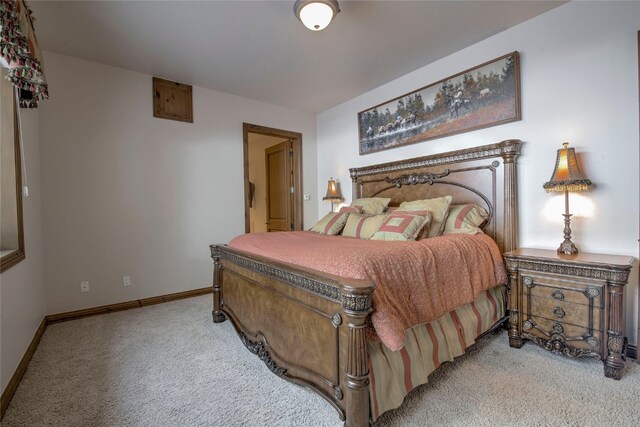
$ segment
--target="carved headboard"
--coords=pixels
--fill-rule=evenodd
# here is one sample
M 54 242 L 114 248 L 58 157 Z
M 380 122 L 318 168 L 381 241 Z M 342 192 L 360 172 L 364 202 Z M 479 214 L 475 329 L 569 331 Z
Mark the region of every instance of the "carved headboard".
M 354 199 L 364 197 L 391 197 L 390 206 L 397 206 L 404 201 L 409 201 L 449 195 L 453 196 L 452 204 L 474 203 L 484 207 L 491 215 L 484 228 L 484 232 L 494 238 L 502 252 L 516 249 L 518 236 L 517 177 L 517 158 L 520 153 L 521 140 L 507 140 L 496 144 L 487 145 L 405 160 L 350 169 Z

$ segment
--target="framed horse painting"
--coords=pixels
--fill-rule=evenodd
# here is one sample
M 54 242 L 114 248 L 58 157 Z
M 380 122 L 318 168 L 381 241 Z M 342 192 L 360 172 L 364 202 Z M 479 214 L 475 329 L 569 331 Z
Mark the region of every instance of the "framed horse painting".
M 502 56 L 371 108 L 358 113 L 359 141 L 359 151 L 361 155 L 392 148 L 511 122 L 521 120 L 519 53 L 515 51 Z

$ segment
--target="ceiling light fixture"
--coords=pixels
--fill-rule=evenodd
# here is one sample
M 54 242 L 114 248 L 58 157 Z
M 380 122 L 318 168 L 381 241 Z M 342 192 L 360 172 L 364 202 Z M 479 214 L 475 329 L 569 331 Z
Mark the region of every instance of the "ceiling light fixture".
M 294 6 L 294 14 L 306 27 L 313 31 L 320 31 L 328 26 L 336 15 L 340 11 L 338 3 L 336 0 L 296 0 Z

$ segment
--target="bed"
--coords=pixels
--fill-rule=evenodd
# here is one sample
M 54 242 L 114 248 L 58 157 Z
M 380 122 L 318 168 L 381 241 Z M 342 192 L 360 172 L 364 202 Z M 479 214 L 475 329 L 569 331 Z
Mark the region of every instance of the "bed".
M 377 363 L 397 356 L 400 364 L 407 363 L 406 351 L 390 351 L 371 331 L 376 285 L 364 276 L 343 277 L 320 268 L 310 268 L 275 258 L 269 254 L 219 244 L 210 246 L 213 263 L 213 321 L 217 323 L 230 320 L 246 348 L 259 357 L 271 371 L 282 378 L 312 389 L 332 405 L 347 426 L 365 426 L 390 407 L 397 406 L 414 385 L 415 378 L 422 376 L 425 383 L 430 370 L 396 379 L 398 383 L 408 385 L 401 393 L 395 393 L 395 402 L 381 408 L 381 400 L 376 394 L 385 375 L 392 381 L 403 373 L 388 372 Z M 472 203 L 484 207 L 490 215 L 482 230 L 495 241 L 499 254 L 516 248 L 518 232 L 517 191 L 517 158 L 520 153 L 521 141 L 507 140 L 499 143 L 395 162 L 350 169 L 353 199 L 381 196 L 391 198 L 390 206 L 396 206 L 405 201 L 452 195 L 454 203 Z M 443 321 L 438 327 L 444 331 L 448 319 L 457 320 L 450 329 L 460 332 L 464 327 L 465 310 L 472 310 L 481 322 L 476 306 L 499 307 L 507 300 L 510 287 L 507 281 L 505 298 L 497 287 L 478 295 L 476 300 L 450 310 L 447 315 L 433 321 Z M 473 335 L 474 339 L 503 322 L 505 310 L 494 310 Z M 411 349 L 412 330 L 407 328 L 403 349 Z M 463 344 L 458 352 L 454 351 L 449 360 L 465 351 Z M 444 361 L 438 360 L 432 368 Z

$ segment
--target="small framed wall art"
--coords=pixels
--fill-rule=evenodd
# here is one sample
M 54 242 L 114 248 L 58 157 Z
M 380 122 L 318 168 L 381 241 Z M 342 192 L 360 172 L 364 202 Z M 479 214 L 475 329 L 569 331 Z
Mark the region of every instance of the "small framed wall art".
M 193 123 L 193 115 L 192 86 L 158 78 L 153 76 L 153 113 L 154 117 Z

